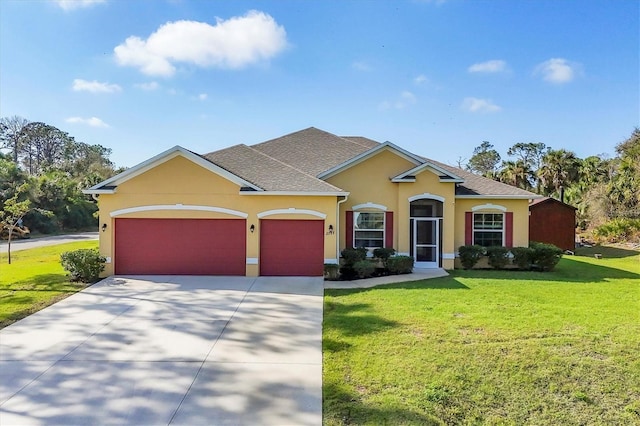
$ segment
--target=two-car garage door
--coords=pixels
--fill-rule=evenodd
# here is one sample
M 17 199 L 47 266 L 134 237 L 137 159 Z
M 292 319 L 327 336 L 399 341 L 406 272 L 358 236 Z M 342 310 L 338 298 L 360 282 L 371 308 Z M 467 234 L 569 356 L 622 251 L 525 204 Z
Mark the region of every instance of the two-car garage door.
M 115 274 L 163 274 L 186 275 L 245 275 L 246 253 L 246 219 L 137 219 L 121 218 L 115 220 Z
M 145 219 L 119 218 L 115 221 L 115 274 L 245 275 L 246 265 L 246 239 L 247 225 L 245 219 Z M 324 251 L 324 220 L 260 220 L 260 275 L 283 276 L 319 276 L 323 275 Z

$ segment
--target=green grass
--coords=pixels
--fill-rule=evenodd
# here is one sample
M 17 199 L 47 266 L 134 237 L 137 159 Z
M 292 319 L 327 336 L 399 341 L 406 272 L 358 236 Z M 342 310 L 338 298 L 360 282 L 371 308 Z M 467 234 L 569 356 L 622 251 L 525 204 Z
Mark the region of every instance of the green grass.
M 60 264 L 60 256 L 61 252 L 85 248 L 97 248 L 97 241 L 85 241 L 12 252 L 12 265 L 7 264 L 7 254 L 0 255 L 0 329 L 62 299 L 82 289 L 84 285 L 70 283 L 65 271 Z
M 576 424 L 640 424 L 640 257 L 636 251 L 597 247 L 563 258 L 554 272 L 454 271 L 449 277 L 359 290 L 332 290 L 326 292 L 323 339 L 323 412 L 325 424 Z M 603 259 L 594 259 L 593 253 L 603 253 Z

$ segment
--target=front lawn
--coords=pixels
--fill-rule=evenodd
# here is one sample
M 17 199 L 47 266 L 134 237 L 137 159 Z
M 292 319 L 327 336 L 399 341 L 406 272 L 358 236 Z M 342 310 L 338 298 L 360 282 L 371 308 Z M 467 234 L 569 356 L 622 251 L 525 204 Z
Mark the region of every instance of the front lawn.
M 85 241 L 12 252 L 12 265 L 7 264 L 7 253 L 0 255 L 0 329 L 62 299 L 82 289 L 85 285 L 70 283 L 65 271 L 60 264 L 60 254 L 65 251 L 69 251 L 84 248 L 97 248 L 98 241 Z
M 579 250 L 576 256 L 565 256 L 554 272 L 454 271 L 450 277 L 358 290 L 326 290 L 323 339 L 323 413 L 326 424 L 640 424 L 640 254 L 622 249 L 596 248 Z M 604 254 L 602 260 L 592 257 L 595 252 Z

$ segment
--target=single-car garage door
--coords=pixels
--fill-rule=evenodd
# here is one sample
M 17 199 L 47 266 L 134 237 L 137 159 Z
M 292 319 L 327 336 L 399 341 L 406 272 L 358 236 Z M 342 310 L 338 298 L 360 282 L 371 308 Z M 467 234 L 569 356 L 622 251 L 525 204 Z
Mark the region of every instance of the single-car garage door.
M 260 275 L 267 276 L 322 276 L 324 260 L 324 221 L 320 220 L 265 220 L 260 221 Z
M 245 275 L 246 253 L 246 221 L 242 219 L 137 219 L 121 218 L 115 220 L 115 274 L 164 274 L 187 275 Z

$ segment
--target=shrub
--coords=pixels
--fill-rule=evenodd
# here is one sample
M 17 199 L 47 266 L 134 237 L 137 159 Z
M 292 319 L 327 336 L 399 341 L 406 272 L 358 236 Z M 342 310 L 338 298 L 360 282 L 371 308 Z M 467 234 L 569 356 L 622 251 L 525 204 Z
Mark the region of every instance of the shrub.
M 347 248 L 341 251 L 341 254 L 343 261 L 342 267 L 340 269 L 340 273 L 343 278 L 348 280 L 354 278 L 358 275 L 354 269 L 355 263 L 366 259 L 368 251 L 365 247 L 360 247 L 358 248 Z
M 414 263 L 414 259 L 409 256 L 391 256 L 387 261 L 387 267 L 390 274 L 402 274 L 411 273 L 413 269 Z
M 488 261 L 489 265 L 496 269 L 502 269 L 508 264 L 509 260 L 509 251 L 506 247 L 498 246 L 494 246 L 486 248 L 486 253 L 488 257 Z
M 371 277 L 375 270 L 375 264 L 369 260 L 362 260 L 357 262 L 353 266 L 353 268 L 359 278 L 366 278 Z
M 544 271 L 552 271 L 557 264 L 562 256 L 563 250 L 554 245 L 536 242 L 531 242 L 530 246 L 532 250 L 531 257 L 531 262 L 535 268 Z
M 86 283 L 92 283 L 98 280 L 100 273 L 104 270 L 106 258 L 100 255 L 97 249 L 81 249 L 73 251 L 65 252 L 61 254 L 61 263 L 64 269 L 69 272 L 73 281 L 78 281 Z
M 392 248 L 377 248 L 373 250 L 373 256 L 378 259 L 380 259 L 380 260 L 385 268 L 387 267 L 387 260 L 396 253 L 396 250 Z
M 334 281 L 338 280 L 339 276 L 339 272 L 340 266 L 337 264 L 324 264 L 324 275 L 325 279 L 332 281 Z
M 460 260 L 464 269 L 470 269 L 474 267 L 485 252 L 485 248 L 481 246 L 475 245 L 463 245 L 465 246 L 460 246 L 458 250 L 459 254 Z
M 531 266 L 532 249 L 528 247 L 512 247 L 511 251 L 513 258 L 512 262 L 521 270 L 530 270 Z

